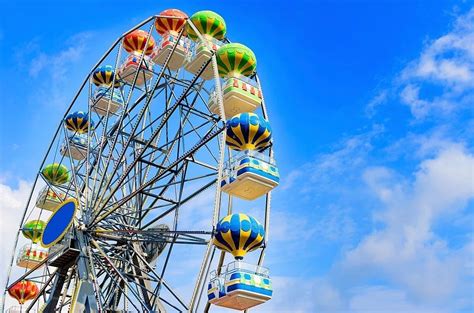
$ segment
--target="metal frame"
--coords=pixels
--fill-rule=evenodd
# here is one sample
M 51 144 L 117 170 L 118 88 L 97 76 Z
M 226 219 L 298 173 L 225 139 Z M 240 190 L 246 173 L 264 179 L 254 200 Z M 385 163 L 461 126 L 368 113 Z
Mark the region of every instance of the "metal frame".
M 226 157 L 232 157 L 229 149 L 226 155 L 224 130 L 225 120 L 221 86 L 215 54 L 195 75 L 182 75 L 183 69 L 172 73 L 167 66 L 183 33 L 181 32 L 165 62 L 154 75 L 150 85 L 136 86 L 138 76 L 143 74 L 140 69 L 135 72 L 133 82 L 118 89 L 111 87 L 111 95 L 119 91 L 126 100 L 122 110 L 113 115 L 100 116 L 92 111 L 93 95 L 90 77 L 94 70 L 105 61 L 113 60 L 117 74 L 122 57 L 122 38 L 131 31 L 148 25 L 149 33 L 153 34 L 155 15 L 140 23 L 117 39 L 92 69 L 79 88 L 64 116 L 84 106 L 84 97 L 88 103 L 89 120 L 98 120 L 95 129 L 87 132 L 88 141 L 86 159 L 77 160 L 57 154 L 64 140 L 70 155 L 71 146 L 68 140 L 69 134 L 61 121 L 42 161 L 17 232 L 0 310 L 4 311 L 6 293 L 9 287 L 21 280 L 36 278 L 40 286 L 40 294 L 27 306 L 27 311 L 42 303 L 44 312 L 68 310 L 79 311 L 86 304 L 91 311 L 128 309 L 130 304 L 137 311 L 166 311 L 166 307 L 178 311 L 198 312 L 215 254 L 215 248 L 210 240 L 221 213 L 222 201 L 221 182 Z M 67 196 L 77 199 L 79 209 L 69 236 L 60 242 L 61 247 L 34 268 L 26 271 L 14 281 L 10 282 L 22 224 L 37 211 L 42 215 L 32 199 L 43 183 L 50 188 L 63 191 Z M 167 268 L 173 261 L 173 247 L 180 244 L 206 246 L 193 291 L 189 298 L 179 295 L 166 278 Z M 207 230 L 183 230 L 179 228 L 180 209 L 212 186 L 216 186 L 211 224 Z M 39 172 L 50 160 L 69 164 L 72 176 L 70 183 L 64 186 L 51 186 Z M 206 102 L 210 89 L 200 76 L 207 66 L 212 66 L 220 113 L 218 117 L 208 110 Z M 163 245 L 162 265 L 158 268 L 146 259 L 146 243 Z M 268 237 L 271 193 L 266 195 L 265 216 L 266 242 L 260 253 L 258 265 L 263 263 Z M 169 230 L 157 230 L 152 227 L 167 218 L 170 223 Z M 59 257 L 66 262 L 53 271 L 49 269 Z M 217 268 L 221 268 L 226 254 L 221 251 Z M 228 197 L 227 214 L 232 213 L 232 196 Z M 263 116 L 268 119 L 265 103 L 261 102 Z M 191 22 L 190 24 L 202 42 L 206 42 Z M 144 52 L 139 55 L 139 66 L 146 59 Z M 210 306 L 207 302 L 202 309 L 207 312 Z M 118 75 L 115 76 L 111 86 L 115 84 Z M 94 297 L 86 296 L 93 291 Z

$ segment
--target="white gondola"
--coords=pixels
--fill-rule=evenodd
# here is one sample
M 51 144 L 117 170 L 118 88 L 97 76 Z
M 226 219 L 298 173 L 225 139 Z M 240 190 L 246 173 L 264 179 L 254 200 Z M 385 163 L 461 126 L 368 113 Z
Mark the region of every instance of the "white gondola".
M 46 210 L 55 212 L 54 211 L 58 206 L 65 198 L 65 194 L 61 192 L 56 191 L 47 186 L 40 191 L 40 192 L 36 202 L 36 207 Z
M 130 54 L 125 61 L 121 66 L 119 70 L 119 77 L 124 81 L 130 84 L 132 84 L 134 80 L 136 72 L 139 67 L 139 64 L 141 56 L 140 55 Z M 141 86 L 147 81 L 151 79 L 153 75 L 153 68 L 152 63 L 149 57 L 145 55 L 143 58 L 137 78 L 136 85 Z
M 98 114 L 104 116 L 108 114 L 113 114 L 123 107 L 124 101 L 121 91 L 118 89 L 113 89 L 110 87 L 99 87 L 95 92 L 93 97 L 92 110 Z
M 219 306 L 239 310 L 245 310 L 263 303 L 271 299 L 273 291 L 269 274 L 268 269 L 255 265 L 248 264 L 241 261 L 234 261 L 223 268 L 219 276 L 214 270 L 211 274 L 211 279 L 208 288 L 208 301 L 213 304 Z
M 152 59 L 154 63 L 162 65 L 165 63 L 166 59 L 171 52 L 177 40 L 176 36 L 169 34 L 164 34 L 160 43 L 156 46 L 155 50 L 152 55 Z M 176 70 L 183 66 L 189 49 L 190 43 L 186 37 L 182 37 L 177 44 L 174 52 L 168 64 L 168 68 L 171 70 Z
M 49 187 L 45 186 L 40 192 L 36 202 L 36 207 L 46 210 L 55 212 L 54 211 L 57 207 L 65 198 L 65 194 L 61 192 L 55 191 Z
M 235 77 L 227 78 L 222 87 L 222 92 L 223 102 L 226 119 L 228 119 L 237 114 L 254 111 L 261 105 L 262 99 L 262 94 L 255 82 L 243 76 L 238 78 Z M 210 111 L 216 114 L 219 114 L 217 95 L 215 89 L 211 94 L 210 99 L 208 104 Z
M 63 144 L 60 150 L 61 155 L 68 157 L 69 156 L 76 160 L 82 160 L 86 158 L 87 154 L 87 135 L 75 134 L 68 137 L 68 141 Z
M 48 255 L 48 249 L 44 248 L 37 244 L 27 244 L 22 247 L 18 253 L 17 260 L 17 266 L 29 269 L 33 268 L 45 259 Z
M 186 58 L 185 69 L 189 72 L 193 74 L 197 74 L 201 67 L 211 58 L 213 54 L 222 44 L 221 42 L 215 39 L 213 39 L 206 42 L 207 43 L 201 42 L 194 44 L 194 49 L 191 49 Z M 212 64 L 208 64 L 208 65 L 201 74 L 201 78 L 205 80 L 209 80 L 213 78 L 214 74 Z
M 268 193 L 279 184 L 279 173 L 274 160 L 263 154 L 253 150 L 245 150 L 236 154 L 225 167 L 225 171 L 221 186 L 223 191 L 234 196 L 247 200 L 253 200 Z

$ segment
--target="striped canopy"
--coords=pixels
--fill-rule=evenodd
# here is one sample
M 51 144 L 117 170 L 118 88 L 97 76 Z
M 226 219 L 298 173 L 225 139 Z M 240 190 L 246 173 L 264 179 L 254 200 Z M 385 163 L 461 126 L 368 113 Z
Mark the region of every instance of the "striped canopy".
M 237 43 L 229 43 L 231 44 L 226 44 L 220 47 L 217 52 L 217 59 L 219 74 L 222 77 L 238 77 L 242 75 L 245 76 L 251 76 L 255 72 L 257 63 L 256 57 L 252 50 L 245 46 L 241 44 Z
M 25 223 L 22 228 L 22 233 L 25 237 L 29 239 L 34 243 L 38 243 L 41 237 L 43 231 L 45 227 L 45 222 L 41 220 L 32 220 Z
M 35 298 L 38 294 L 39 290 L 37 286 L 34 282 L 26 280 L 24 280 L 19 282 L 14 285 L 9 289 L 8 290 L 9 295 L 14 298 L 19 302 L 22 306 L 25 302 Z
M 155 41 L 153 37 L 147 32 L 139 29 L 133 31 L 125 36 L 123 40 L 123 46 L 126 51 L 130 53 L 141 54 L 145 49 L 145 55 L 151 55 L 155 46 Z M 146 43 L 148 38 L 148 44 Z
M 210 39 L 214 38 L 220 40 L 224 38 L 226 33 L 226 25 L 224 20 L 221 16 L 214 12 L 210 11 L 199 11 L 192 15 L 190 19 L 193 24 L 197 29 L 205 38 Z M 187 36 L 193 40 L 197 41 L 199 37 L 191 26 L 192 25 L 187 24 L 186 27 Z
M 226 143 L 231 149 L 239 151 L 248 150 L 256 150 L 261 151 L 270 146 L 271 140 L 271 129 L 269 123 L 264 119 L 253 113 L 243 113 L 236 115 L 226 122 Z
M 93 127 L 93 123 L 89 123 L 89 117 L 87 112 L 79 111 L 77 111 L 66 116 L 65 121 L 65 125 L 68 130 L 74 132 L 81 134 L 84 134 L 88 132 L 89 126 Z
M 157 31 L 160 35 L 165 35 L 163 34 L 169 33 L 173 35 L 177 35 L 181 30 L 184 26 L 188 17 L 185 13 L 179 10 L 175 9 L 167 9 L 158 14 L 160 16 L 156 18 L 155 23 L 155 27 Z
M 68 168 L 64 165 L 57 163 L 53 163 L 48 165 L 42 170 L 42 173 L 44 177 L 50 184 L 55 185 L 60 185 L 68 182 L 70 178 Z
M 112 83 L 114 79 L 115 74 L 113 66 L 109 65 L 105 65 L 105 66 L 100 67 L 95 70 L 92 75 L 92 82 L 97 86 L 110 86 Z M 115 87 L 119 87 L 121 85 L 117 77 L 114 85 Z
M 220 249 L 229 252 L 237 259 L 243 259 L 246 253 L 255 250 L 260 247 L 263 242 L 265 231 L 262 225 L 254 218 L 245 214 L 234 214 L 226 216 L 217 224 L 216 231 L 213 241 L 213 244 Z

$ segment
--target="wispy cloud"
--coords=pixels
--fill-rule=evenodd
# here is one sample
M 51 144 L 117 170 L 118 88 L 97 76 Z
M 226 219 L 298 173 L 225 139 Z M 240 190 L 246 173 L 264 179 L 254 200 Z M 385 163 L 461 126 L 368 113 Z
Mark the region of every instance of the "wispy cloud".
M 389 96 L 389 92 L 387 89 L 383 89 L 376 94 L 376 96 L 371 99 L 367 105 L 365 110 L 366 116 L 371 117 L 374 115 L 378 107 L 383 104 L 387 101 Z
M 447 305 L 455 298 L 465 296 L 460 287 L 464 285 L 463 278 L 469 276 L 465 261 L 466 257 L 473 252 L 469 240 L 459 249 L 449 248 L 449 238 L 436 233 L 435 227 L 441 218 L 461 213 L 465 210 L 470 200 L 474 199 L 474 191 L 472 171 L 474 167 L 474 156 L 460 146 L 452 145 L 442 151 L 434 158 L 425 160 L 420 163 L 419 168 L 413 175 L 413 182 L 400 180 L 398 175 L 395 179 L 390 171 L 380 168 L 368 168 L 364 176 L 364 180 L 377 197 L 383 209 L 374 213 L 375 219 L 384 226 L 375 230 L 361 241 L 356 248 L 348 252 L 342 264 L 346 271 L 371 278 L 375 275 L 379 278 L 383 278 L 400 287 L 411 297 L 425 303 Z
M 457 19 L 451 32 L 428 43 L 417 60 L 415 60 L 404 69 L 401 76 L 403 80 L 418 79 L 434 81 L 444 84 L 456 89 L 471 88 L 474 78 L 474 8 L 471 11 Z
M 300 228 L 312 234 L 312 249 L 318 249 L 314 239 L 320 241 L 329 238 L 351 238 L 338 246 L 339 256 L 334 257 L 326 273 L 298 280 L 309 294 L 306 301 L 311 303 L 297 311 L 343 312 L 394 311 L 423 312 L 449 312 L 472 309 L 474 305 L 470 292 L 473 284 L 473 267 L 474 243 L 472 239 L 472 224 L 466 221 L 471 216 L 474 197 L 474 156 L 471 143 L 472 131 L 461 131 L 458 122 L 460 118 L 467 127 L 473 123 L 469 115 L 462 116 L 474 99 L 474 9 L 458 18 L 449 33 L 426 44 L 419 57 L 408 64 L 393 80 L 389 88 L 381 89 L 365 108 L 366 115 L 374 126 L 368 130 L 361 130 L 341 140 L 332 151 L 318 155 L 312 161 L 294 169 L 283 187 L 288 194 L 296 193 L 303 203 L 319 202 L 324 212 L 316 217 L 311 209 L 307 216 L 311 223 Z M 403 126 L 394 133 L 385 116 L 378 115 L 379 108 L 387 104 L 400 107 L 409 106 L 411 115 L 407 121 L 399 120 Z M 316 287 L 329 292 L 326 299 L 318 297 Z M 327 299 L 332 299 L 332 305 L 325 305 Z M 291 286 L 291 279 L 286 283 Z
M 35 80 L 35 95 L 34 99 L 36 106 L 38 101 L 42 104 L 48 107 L 59 108 L 63 108 L 70 98 L 70 75 L 73 70 L 73 66 L 77 65 L 88 48 L 88 43 L 93 35 L 91 32 L 82 32 L 72 36 L 63 42 L 62 47 L 58 50 L 51 52 L 42 47 L 40 38 L 35 38 L 23 45 L 27 48 L 22 50 L 17 54 L 17 58 L 25 71 L 27 71 L 30 78 Z
M 317 246 L 315 242 L 328 241 L 337 242 L 342 238 L 354 244 L 339 247 L 343 253 L 341 258 L 334 259 L 332 267 L 322 276 L 308 277 L 298 281 L 306 286 L 310 281 L 318 281 L 319 288 L 331 290 L 331 298 L 338 299 L 338 306 L 324 306 L 325 299 L 313 298 L 311 307 L 304 307 L 301 311 L 339 312 L 347 310 L 359 312 L 378 310 L 406 310 L 414 312 L 448 312 L 454 309 L 464 309 L 474 306 L 467 291 L 472 283 L 472 265 L 468 260 L 474 252 L 474 244 L 469 237 L 470 223 L 462 222 L 474 200 L 474 156 L 464 143 L 452 141 L 437 133 L 432 136 L 410 136 L 404 139 L 402 146 L 385 150 L 388 156 L 397 148 L 418 160 L 409 173 L 399 172 L 396 167 L 377 165 L 372 164 L 373 155 L 372 145 L 373 135 L 367 136 L 358 135 L 344 141 L 358 144 L 346 144 L 332 154 L 326 154 L 316 158 L 316 162 L 324 161 L 325 175 L 319 175 L 323 181 L 300 179 L 289 192 L 299 189 L 319 190 L 319 198 L 330 198 L 332 203 L 324 208 L 326 214 L 318 218 L 313 218 L 314 212 L 305 213 L 306 219 L 298 216 L 289 216 L 286 225 L 295 229 L 305 229 L 296 240 L 289 238 L 289 242 L 307 242 L 299 248 L 311 251 Z M 347 209 L 348 199 L 357 208 L 369 207 L 373 209 L 354 218 L 354 212 Z M 282 233 L 292 233 L 287 228 L 281 227 L 278 216 L 272 219 L 273 228 L 280 228 Z M 338 186 L 336 194 L 318 184 L 326 186 L 330 182 Z M 446 228 L 465 235 L 460 238 L 452 238 Z M 363 219 L 369 219 L 368 231 L 358 232 L 358 228 L 365 227 Z M 315 286 L 311 285 L 308 292 L 316 298 Z M 319 168 L 317 163 L 305 167 Z M 299 169 L 302 174 L 309 171 Z M 356 196 L 364 190 L 362 197 Z M 385 149 L 377 149 L 377 154 Z M 286 250 L 289 245 L 283 242 Z
M 409 106 L 413 116 L 417 119 L 422 119 L 434 113 L 445 114 L 463 108 L 470 104 L 474 96 L 474 8 L 466 14 L 458 18 L 451 32 L 434 40 L 429 42 L 423 50 L 419 58 L 413 61 L 402 71 L 398 80 L 401 89 L 400 96 L 403 103 Z M 425 88 L 429 88 L 431 84 L 444 89 L 442 95 L 432 96 L 421 96 Z
M 418 57 L 407 64 L 392 82 L 390 87 L 376 95 L 366 106 L 366 112 L 369 117 L 373 116 L 378 106 L 386 102 L 400 100 L 402 104 L 408 106 L 415 120 L 422 120 L 432 116 L 443 117 L 470 107 L 474 98 L 474 9 L 463 15 L 458 17 L 451 31 L 440 37 L 427 42 Z M 443 89 L 441 93 L 433 93 L 429 91 L 435 88 Z
M 29 70 L 29 75 L 36 78 L 41 72 L 47 71 L 53 81 L 61 80 L 62 81 L 67 78 L 68 68 L 69 65 L 78 61 L 83 54 L 86 48 L 86 43 L 91 36 L 91 32 L 83 32 L 74 35 L 65 42 L 65 46 L 63 50 L 50 54 L 39 51 L 37 55 L 31 60 Z
M 330 152 L 317 155 L 313 160 L 291 171 L 283 181 L 282 189 L 287 190 L 298 185 L 298 191 L 305 195 L 315 192 L 336 188 L 337 182 L 333 180 L 337 176 L 345 179 L 346 181 L 355 175 L 358 175 L 358 171 L 367 163 L 367 157 L 374 147 L 373 142 L 384 133 L 384 126 L 380 124 L 373 124 L 369 129 L 345 138 L 335 145 Z

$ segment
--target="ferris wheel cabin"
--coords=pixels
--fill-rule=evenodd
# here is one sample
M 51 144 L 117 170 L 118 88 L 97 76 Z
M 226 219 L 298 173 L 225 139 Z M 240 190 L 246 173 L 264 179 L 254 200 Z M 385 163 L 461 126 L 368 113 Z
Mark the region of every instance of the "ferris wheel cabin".
M 109 114 L 113 114 L 123 107 L 124 101 L 122 94 L 120 90 L 109 87 L 99 87 L 95 92 L 93 97 L 93 101 L 92 110 L 96 113 L 102 116 L 105 116 Z
M 139 86 L 143 85 L 147 81 L 151 79 L 153 75 L 153 68 L 151 60 L 146 56 L 144 56 L 140 65 L 140 58 L 142 57 L 132 54 L 127 57 L 127 58 L 120 68 L 119 71 L 119 75 L 121 79 L 129 84 L 133 84 L 137 70 L 138 70 L 138 73 L 135 84 Z
M 261 105 L 262 99 L 262 94 L 260 90 L 252 80 L 244 77 L 232 77 L 225 80 L 222 89 L 222 95 L 225 115 L 227 119 L 237 114 L 245 112 L 253 112 Z M 210 111 L 216 114 L 219 114 L 219 110 L 216 91 L 214 90 L 211 94 L 209 102 Z
M 33 268 L 47 258 L 48 254 L 48 249 L 44 248 L 37 244 L 26 244 L 19 250 L 17 258 L 17 266 L 29 269 Z
M 155 20 L 155 29 L 161 37 L 160 43 L 155 47 L 151 56 L 154 63 L 164 65 L 168 57 L 170 57 L 167 66 L 167 68 L 174 71 L 177 70 L 183 66 L 190 46 L 190 42 L 186 35 L 184 28 L 188 17 L 186 13 L 176 9 L 168 9 L 161 12 L 160 13 Z M 182 33 L 180 38 L 180 32 Z
M 194 49 L 191 49 L 187 55 L 185 69 L 189 72 L 193 74 L 197 74 L 201 68 L 203 66 L 210 60 L 213 54 L 222 44 L 221 42 L 215 39 L 210 39 L 205 42 L 200 42 L 194 45 Z M 208 64 L 208 66 L 204 70 L 201 75 L 204 80 L 208 80 L 212 79 L 214 75 L 213 70 L 212 64 Z
M 65 199 L 65 194 L 61 192 L 54 191 L 54 190 L 47 186 L 40 191 L 40 192 L 36 202 L 36 207 L 40 208 L 45 210 L 54 212 L 55 210 L 62 201 L 62 199 Z
M 87 152 L 87 136 L 80 134 L 74 134 L 70 136 L 69 135 L 67 141 L 62 146 L 60 150 L 61 155 L 65 156 L 69 156 L 75 160 L 82 160 L 86 158 Z
M 156 47 L 152 56 L 153 62 L 157 64 L 164 65 L 167 58 L 171 53 L 175 44 L 177 45 L 168 63 L 167 67 L 171 70 L 176 70 L 183 66 L 185 61 L 186 56 L 188 52 L 190 43 L 187 38 L 183 37 L 178 41 L 176 36 L 169 33 L 165 33 L 162 37 L 160 44 Z
M 226 266 L 220 275 L 217 275 L 215 271 L 211 273 L 211 279 L 208 285 L 208 301 L 213 304 L 219 306 L 237 310 L 245 310 L 263 303 L 271 299 L 273 291 L 269 274 L 268 269 L 255 265 L 248 264 L 240 261 L 234 261 Z
M 239 153 L 226 165 L 225 172 L 221 185 L 223 191 L 234 196 L 247 200 L 254 200 L 266 194 L 279 184 L 279 173 L 274 160 L 263 154 L 252 150 L 246 150 Z
M 123 81 L 132 85 L 134 83 L 139 86 L 143 85 L 147 81 L 151 79 L 153 75 L 153 64 L 150 57 L 155 47 L 155 41 L 152 35 L 145 31 L 137 29 L 124 36 L 122 43 L 122 46 L 129 54 L 125 61 L 121 64 L 118 74 Z M 134 80 L 136 75 L 136 81 Z

